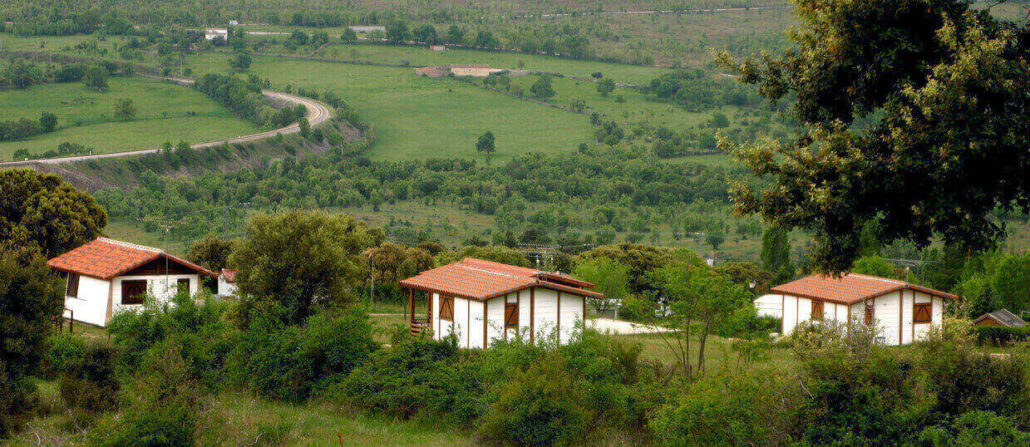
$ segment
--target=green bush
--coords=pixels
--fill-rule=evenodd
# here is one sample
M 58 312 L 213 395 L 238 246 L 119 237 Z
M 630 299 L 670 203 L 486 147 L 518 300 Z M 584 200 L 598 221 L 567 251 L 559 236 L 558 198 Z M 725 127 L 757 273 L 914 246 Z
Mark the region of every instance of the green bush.
M 418 417 L 443 419 L 455 425 L 470 425 L 481 412 L 479 405 L 483 391 L 482 373 L 477 362 L 463 361 L 454 341 L 438 341 L 416 338 L 401 344 L 376 352 L 368 363 L 353 370 L 345 382 L 333 388 L 329 395 L 332 400 L 347 401 L 358 407 L 389 416 L 404 418 Z
M 925 446 L 941 447 L 948 446 L 1007 446 L 1030 445 L 1030 433 L 1018 430 L 1016 421 L 1011 418 L 998 415 L 992 412 L 982 411 L 975 411 L 963 414 L 955 419 L 950 425 L 940 425 L 924 429 L 919 436 L 919 442 Z
M 534 363 L 527 372 L 515 371 L 511 381 L 499 383 L 493 393 L 496 397 L 483 419 L 479 432 L 484 438 L 508 444 L 533 446 L 556 445 L 574 445 L 582 442 L 584 434 L 591 420 L 592 412 L 586 405 L 588 401 L 584 393 L 584 384 L 567 365 L 561 355 L 551 354 Z
M 734 312 L 720 324 L 716 331 L 716 335 L 723 337 L 732 337 L 748 339 L 764 339 L 768 338 L 770 333 L 775 332 L 780 332 L 782 324 L 781 319 L 769 316 L 758 316 L 755 308 L 749 305 Z
M 334 384 L 344 381 L 351 370 L 367 361 L 378 346 L 372 337 L 372 328 L 367 316 L 355 307 L 339 315 L 324 313 L 317 314 L 307 319 L 303 327 L 282 325 L 280 318 L 269 316 L 246 331 L 239 339 L 231 355 L 229 370 L 235 374 L 234 382 L 252 387 L 259 394 L 278 399 L 295 402 L 305 400 L 313 394 L 321 394 Z
M 631 297 L 624 300 L 619 310 L 619 318 L 631 321 L 646 321 L 655 317 L 655 306 L 653 302 L 645 298 Z
M 81 408 L 91 412 L 98 412 L 114 409 L 117 405 L 117 396 L 120 386 L 116 372 L 119 353 L 118 347 L 104 342 L 93 342 L 85 344 L 83 351 L 79 355 L 66 358 L 60 374 L 59 384 L 60 394 L 66 405 L 72 408 Z
M 995 346 L 1007 346 L 1013 343 L 1030 340 L 1030 326 L 1019 327 L 978 326 L 974 328 L 979 343 Z
M 198 416 L 198 385 L 193 379 L 186 362 L 172 343 L 163 343 L 149 350 L 144 357 L 139 372 L 125 395 L 131 403 L 118 420 L 109 421 L 109 426 L 101 426 L 91 431 L 91 443 L 104 447 L 121 447 L 126 446 L 147 447 L 188 446 L 194 444 L 194 434 Z
M 61 373 L 67 369 L 68 365 L 72 362 L 82 358 L 87 349 L 86 342 L 84 337 L 61 333 L 50 336 L 47 342 L 48 348 L 43 360 L 43 366 L 42 377 L 49 379 L 56 379 Z

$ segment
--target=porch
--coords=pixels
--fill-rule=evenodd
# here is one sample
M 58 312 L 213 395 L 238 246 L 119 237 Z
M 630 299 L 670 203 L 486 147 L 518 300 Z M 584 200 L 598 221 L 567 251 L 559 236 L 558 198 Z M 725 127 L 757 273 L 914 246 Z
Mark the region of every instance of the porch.
M 408 302 L 405 308 L 405 320 L 408 321 L 410 334 L 414 336 L 422 335 L 432 329 L 432 301 L 431 303 L 432 294 L 428 292 L 420 291 L 420 294 L 424 293 L 426 297 L 416 297 L 416 289 L 412 288 L 408 288 L 409 293 Z M 425 308 L 421 309 L 420 303 L 424 303 Z

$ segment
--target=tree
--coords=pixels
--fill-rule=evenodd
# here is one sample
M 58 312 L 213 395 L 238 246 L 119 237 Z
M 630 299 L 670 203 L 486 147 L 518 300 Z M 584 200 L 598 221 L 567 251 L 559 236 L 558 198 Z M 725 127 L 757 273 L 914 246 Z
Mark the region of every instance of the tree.
M 1023 310 L 1030 310 L 1030 254 L 1021 255 L 1002 255 L 995 267 L 990 279 L 992 288 L 1002 306 L 1017 313 Z
M 540 99 L 546 99 L 554 96 L 555 92 L 552 85 L 550 76 L 544 75 L 538 78 L 530 87 L 530 92 L 536 97 Z
M 992 247 L 1005 231 L 991 217 L 992 212 L 1030 206 L 1030 178 L 1023 172 L 1030 146 L 1030 113 L 1027 86 L 1030 80 L 1030 27 L 996 19 L 990 14 L 970 10 L 970 2 L 950 0 L 919 0 L 907 2 L 848 2 L 819 0 L 799 2 L 795 12 L 802 23 L 792 38 L 797 44 L 780 56 L 734 63 L 724 52 L 720 63 L 737 71 L 742 82 L 758 85 L 760 93 L 774 101 L 788 96 L 797 98 L 790 112 L 803 128 L 795 140 L 787 143 L 767 140 L 741 145 L 724 142 L 755 174 L 771 181 L 772 186 L 760 192 L 740 183 L 731 192 L 739 212 L 758 213 L 785 228 L 801 227 L 811 230 L 816 240 L 814 263 L 823 270 L 845 271 L 858 255 L 860 229 L 870 220 L 879 220 L 881 241 L 909 240 L 922 249 L 938 234 L 947 244 L 962 244 L 974 250 Z
M 186 257 L 191 261 L 216 272 L 228 265 L 228 259 L 232 252 L 233 248 L 233 241 L 229 239 L 224 239 L 210 233 L 202 239 L 193 242 L 190 246 Z
M 33 386 L 27 379 L 29 375 L 35 373 L 45 353 L 47 338 L 51 333 L 62 313 L 64 295 L 61 281 L 47 265 L 45 260 L 35 248 L 16 248 L 8 245 L 0 248 L 0 414 L 5 415 L 0 420 L 0 440 L 7 437 L 25 412 L 31 408 Z
M 348 43 L 352 43 L 357 41 L 358 39 L 357 33 L 352 29 L 348 27 L 344 31 L 341 36 L 341 41 Z
M 479 153 L 483 153 L 489 164 L 490 157 L 495 153 L 495 138 L 491 131 L 487 131 L 479 137 L 475 145 L 476 149 Z
M 429 252 L 420 248 L 405 246 L 388 242 L 377 247 L 369 254 L 373 267 L 373 276 L 377 284 L 390 284 L 395 286 L 401 280 L 415 275 L 432 267 L 434 261 Z
M 288 211 L 267 215 L 257 215 L 250 220 L 244 237 L 238 242 L 229 258 L 229 266 L 238 270 L 236 281 L 239 295 L 249 304 L 256 305 L 267 303 L 282 307 L 285 321 L 296 325 L 320 308 L 333 308 L 355 300 L 354 286 L 362 283 L 367 274 L 364 249 L 380 244 L 384 236 L 379 230 L 373 230 L 350 216 L 319 211 Z
M 407 23 L 401 20 L 396 20 L 389 22 L 386 26 L 386 38 L 389 42 L 397 44 L 402 43 L 410 39 L 411 35 Z
M 857 259 L 851 269 L 852 272 L 862 274 L 886 278 L 901 279 L 905 279 L 890 262 L 878 256 L 873 255 L 864 257 Z
M 43 112 L 40 118 L 39 123 L 45 133 L 53 132 L 56 128 L 58 121 L 57 116 L 50 112 Z
M 473 43 L 475 47 L 482 48 L 491 48 L 499 46 L 499 42 L 497 40 L 491 32 L 487 30 L 479 30 L 476 35 Z
M 128 98 L 119 98 L 114 105 L 114 117 L 121 121 L 129 121 L 135 118 L 137 111 L 135 106 L 132 100 Z
M 677 343 L 666 343 L 671 347 L 684 374 L 689 378 L 695 371 L 699 373 L 704 371 L 704 362 L 705 350 L 708 337 L 717 326 L 735 311 L 749 302 L 750 296 L 743 288 L 694 258 L 675 262 L 649 274 L 651 278 L 659 286 L 661 293 L 668 301 L 669 316 L 663 320 L 664 325 L 677 330 L 672 333 L 667 333 L 665 337 L 675 339 Z M 692 366 L 689 357 L 691 353 L 690 343 L 696 325 L 698 349 L 696 366 Z
M 582 253 L 572 260 L 575 265 L 594 258 L 603 258 L 610 259 L 630 268 L 631 290 L 634 294 L 655 290 L 655 286 L 647 276 L 648 272 L 659 269 L 674 261 L 677 257 L 670 248 L 633 244 L 624 242 L 617 245 L 603 245 Z
M 87 68 L 83 78 L 84 86 L 90 89 L 94 89 L 101 92 L 108 87 L 107 79 L 109 75 L 107 69 L 99 65 L 92 65 Z
M 414 30 L 414 38 L 416 41 L 431 45 L 438 43 L 439 39 L 435 27 L 429 24 L 426 24 Z
M 252 61 L 250 54 L 243 52 L 237 52 L 229 62 L 231 68 L 236 71 L 242 72 L 247 70 L 250 68 Z
M 593 258 L 577 264 L 573 270 L 574 277 L 596 284 L 595 290 L 603 294 L 605 298 L 589 298 L 588 301 L 601 313 L 610 311 L 619 303 L 629 295 L 630 272 L 628 267 L 610 259 L 604 258 Z
M 291 34 L 289 40 L 291 42 L 298 46 L 306 45 L 309 39 L 309 35 L 305 32 L 300 30 L 294 30 Z
M 763 235 L 760 257 L 762 263 L 762 267 L 773 274 L 772 281 L 776 284 L 781 284 L 790 281 L 795 276 L 795 270 L 791 260 L 791 256 L 790 252 L 791 248 L 788 232 L 781 227 L 773 226 L 767 229 Z
M 725 240 L 725 235 L 720 232 L 709 232 L 705 238 L 707 243 L 713 247 L 713 250 L 717 251 L 719 247 Z
M 616 86 L 614 81 L 608 77 L 597 82 L 597 90 L 602 97 L 606 97 L 613 92 Z
M 457 24 L 453 24 L 448 28 L 447 35 L 447 42 L 451 44 L 456 44 L 460 45 L 465 43 L 465 32 Z
M 21 89 L 26 88 L 35 84 L 42 82 L 43 78 L 43 74 L 41 69 L 35 65 L 21 59 L 14 59 L 7 68 L 5 75 L 6 81 L 15 87 Z
M 71 250 L 99 236 L 107 222 L 107 215 L 103 208 L 95 202 L 92 196 L 77 189 L 56 175 L 28 169 L 9 169 L 0 171 L 0 223 L 0 240 L 24 247 L 38 247 L 44 257 L 50 258 Z

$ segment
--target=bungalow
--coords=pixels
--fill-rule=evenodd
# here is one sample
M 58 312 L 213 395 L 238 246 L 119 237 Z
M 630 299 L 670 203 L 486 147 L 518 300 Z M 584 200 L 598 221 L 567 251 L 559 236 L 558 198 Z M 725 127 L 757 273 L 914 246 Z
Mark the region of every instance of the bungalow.
M 558 272 L 549 272 L 466 257 L 460 261 L 423 272 L 416 276 L 400 281 L 401 286 L 409 289 L 410 328 L 414 335 L 430 329 L 435 339 L 441 339 L 453 333 L 458 337 L 459 345 L 468 348 L 487 348 L 492 342 L 522 335 L 533 341 L 557 334 L 559 343 L 567 343 L 572 339 L 575 327 L 584 320 L 587 297 L 603 298 L 602 294 L 588 290 L 595 285 Z M 416 317 L 416 290 L 425 292 L 426 309 L 423 318 Z
M 782 320 L 782 334 L 789 334 L 802 323 L 812 321 L 834 321 L 845 324 L 856 320 L 867 325 L 875 326 L 881 331 L 884 344 L 893 345 L 909 344 L 925 337 L 932 326 L 942 325 L 945 301 L 958 298 L 954 295 L 903 281 L 851 273 L 838 278 L 819 275 L 814 275 L 772 288 L 769 293 L 755 300 L 755 304 L 761 314 L 780 316 Z
M 972 321 L 974 326 L 1021 327 L 1025 327 L 1028 323 L 1018 316 L 1006 309 L 1001 309 L 996 311 L 985 314 Z
M 158 300 L 167 301 L 182 289 L 193 295 L 200 289 L 200 275 L 215 277 L 215 273 L 195 264 L 158 249 L 105 238 L 99 238 L 48 261 L 48 265 L 53 269 L 63 273 L 66 279 L 65 308 L 70 311 L 72 319 L 102 327 L 108 323 L 115 312 L 141 305 L 148 292 Z
M 448 66 L 450 73 L 457 77 L 486 77 L 494 73 L 499 73 L 505 71 L 502 69 L 495 69 L 490 67 L 490 65 L 468 65 L 452 64 Z
M 224 296 L 231 296 L 235 294 L 237 289 L 235 282 L 235 277 L 238 270 L 226 269 L 221 269 L 221 271 L 217 281 L 217 295 Z

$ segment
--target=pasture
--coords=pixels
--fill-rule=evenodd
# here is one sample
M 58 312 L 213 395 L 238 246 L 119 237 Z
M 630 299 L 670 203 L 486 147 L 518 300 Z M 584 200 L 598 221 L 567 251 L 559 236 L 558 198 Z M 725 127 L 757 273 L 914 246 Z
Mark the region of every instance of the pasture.
M 179 140 L 195 143 L 257 132 L 255 124 L 235 117 L 213 100 L 193 89 L 161 81 L 138 78 L 111 78 L 108 87 L 103 93 L 87 89 L 80 83 L 38 85 L 22 90 L 5 90 L 0 93 L 0 115 L 7 119 L 37 119 L 44 111 L 58 115 L 57 131 L 26 139 L 0 143 L 0 159 L 9 159 L 15 150 L 24 148 L 35 154 L 55 149 L 60 143 L 69 142 L 93 148 L 93 153 L 106 153 L 159 147 L 165 140 L 176 144 Z M 136 117 L 130 121 L 119 121 L 114 118 L 113 110 L 115 102 L 123 98 L 131 99 L 137 110 Z

